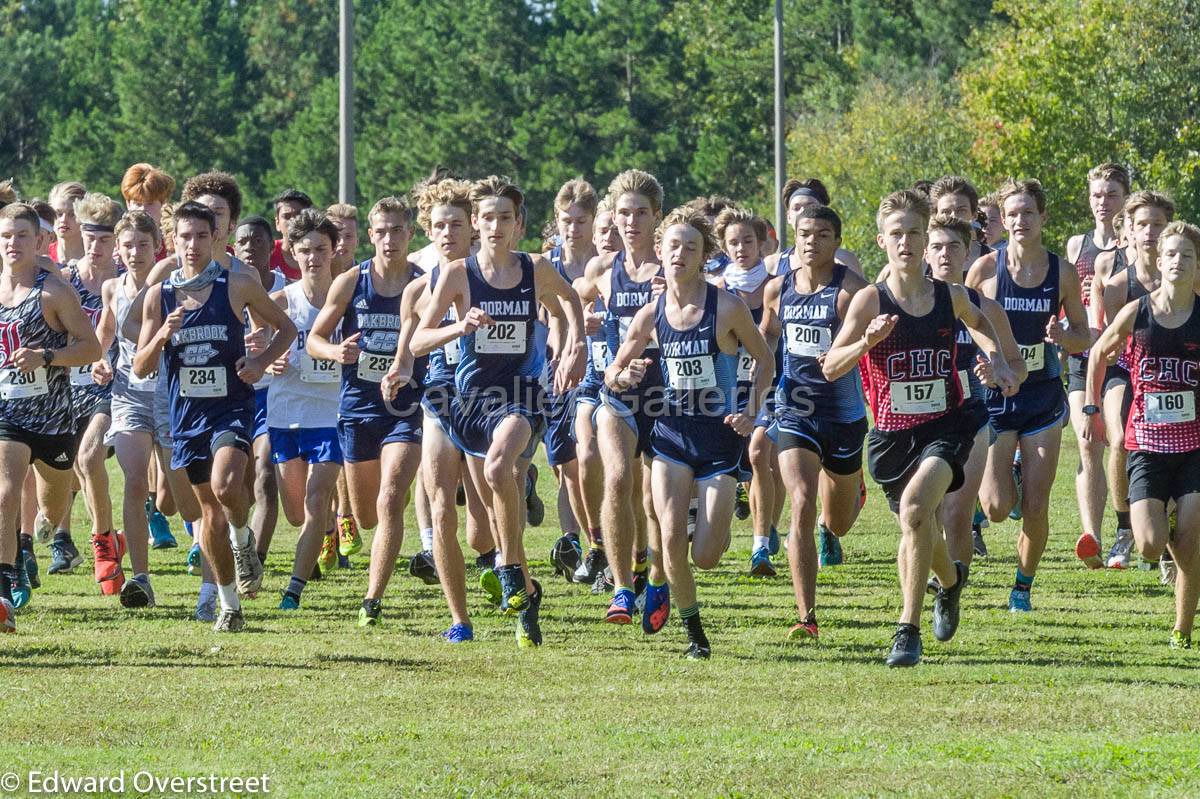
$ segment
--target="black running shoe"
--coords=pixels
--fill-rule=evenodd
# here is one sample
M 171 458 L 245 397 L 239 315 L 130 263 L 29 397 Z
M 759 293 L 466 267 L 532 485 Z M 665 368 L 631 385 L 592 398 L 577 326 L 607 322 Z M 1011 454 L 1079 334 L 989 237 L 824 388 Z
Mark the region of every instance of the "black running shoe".
M 540 627 L 539 614 L 543 593 L 539 582 L 533 579 L 534 594 L 530 596 L 526 605 L 518 614 L 518 620 L 516 628 L 516 637 L 519 648 L 530 648 L 542 645 L 542 635 Z
M 886 660 L 888 667 L 908 667 L 917 665 L 921 659 L 922 649 L 920 629 L 912 625 L 900 624 L 894 634 L 892 648 Z
M 529 526 L 538 527 L 543 523 L 545 515 L 544 503 L 538 495 L 537 490 L 538 469 L 534 464 L 530 464 L 527 474 L 526 491 L 527 522 Z
M 933 614 L 933 624 L 935 639 L 943 642 L 951 640 L 958 627 L 960 615 L 960 601 L 962 590 L 966 582 L 967 572 L 965 565 L 959 561 L 955 561 L 957 580 L 954 586 L 948 589 L 940 587 L 934 601 Z
M 684 654 L 687 658 L 693 660 L 711 658 L 711 647 L 704 630 L 698 613 L 682 620 L 683 625 L 690 644 Z
M 703 645 L 694 641 L 689 643 L 688 647 L 685 651 L 685 657 L 690 660 L 710 659 L 711 655 L 711 648 L 707 645 Z
M 976 557 L 984 558 L 988 557 L 988 552 L 986 544 L 983 538 L 981 526 L 978 524 L 972 524 L 973 552 Z
M 735 497 L 735 515 L 737 519 L 743 521 L 749 518 L 751 510 L 748 493 L 745 483 L 738 483 L 736 488 Z
M 323 577 L 319 563 L 314 563 L 313 569 L 309 577 L 309 581 L 318 581 L 324 578 Z
M 554 567 L 556 576 L 563 576 L 568 583 L 572 582 L 575 572 L 579 567 L 582 557 L 582 550 L 577 534 L 564 534 L 554 544 L 550 553 L 550 560 Z
M 427 585 L 436 585 L 440 582 L 432 552 L 425 550 L 413 555 L 409 562 L 409 574 L 421 580 Z
M 574 573 L 574 582 L 590 586 L 594 583 L 597 577 L 607 566 L 606 554 L 602 548 L 592 547 L 587 552 L 582 562 Z
M 496 565 L 496 550 L 494 549 L 487 552 L 477 555 L 475 559 L 475 565 L 477 569 L 494 569 Z

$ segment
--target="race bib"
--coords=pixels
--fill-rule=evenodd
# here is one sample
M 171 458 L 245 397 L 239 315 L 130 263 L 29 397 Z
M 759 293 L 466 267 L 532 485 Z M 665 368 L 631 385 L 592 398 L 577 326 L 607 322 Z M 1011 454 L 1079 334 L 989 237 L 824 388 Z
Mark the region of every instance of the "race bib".
M 599 371 L 605 370 L 609 364 L 609 352 L 607 342 L 603 340 L 591 340 L 590 346 L 593 368 Z
M 77 387 L 89 387 L 95 384 L 92 378 L 92 368 L 90 363 L 86 365 L 70 367 L 70 384 Z
M 818 357 L 826 353 L 830 349 L 832 341 L 830 329 L 826 327 L 788 323 L 786 327 L 786 340 L 787 350 L 790 355 L 801 357 Z
M 448 366 L 455 366 L 461 361 L 461 346 L 459 338 L 443 346 L 444 360 Z
M 737 380 L 744 383 L 753 381 L 753 377 L 754 359 L 743 349 L 739 349 L 737 367 Z
M 1178 392 L 1159 392 L 1147 393 L 1144 398 L 1144 413 L 1146 422 L 1152 424 L 1171 424 L 1192 422 L 1196 419 L 1195 408 L 1195 394 L 1189 390 Z
M 340 365 L 335 361 L 314 358 L 306 352 L 299 352 L 300 378 L 302 382 L 311 383 L 335 383 L 340 381 Z
M 15 367 L 0 369 L 0 399 L 7 400 L 24 399 L 48 394 L 47 373 L 45 367 L 39 367 L 31 372 L 22 372 Z
M 626 340 L 629 328 L 633 320 L 633 316 L 617 316 L 618 328 L 618 341 L 623 342 Z M 646 345 L 647 350 L 659 348 L 656 340 L 652 339 Z
M 698 356 L 696 357 L 669 357 L 664 359 L 670 385 L 673 390 L 691 390 L 715 387 L 716 383 L 714 360 L 711 356 Z
M 142 392 L 153 392 L 157 391 L 158 372 L 156 371 L 143 378 L 136 377 L 131 368 L 129 375 L 129 386 L 131 390 Z
M 896 414 L 909 415 L 934 413 L 946 410 L 946 385 L 943 379 L 928 381 L 894 382 L 890 383 L 891 411 Z
M 1038 343 L 1031 345 L 1019 345 L 1021 355 L 1026 365 L 1027 370 L 1031 373 L 1042 369 L 1045 362 L 1045 354 L 1046 346 L 1042 343 Z
M 208 398 L 223 397 L 227 395 L 227 376 L 225 368 L 216 366 L 204 367 L 181 367 L 179 372 L 180 397 Z
M 489 327 L 480 328 L 476 331 L 475 348 L 475 353 L 492 354 L 507 354 L 511 355 L 524 354 L 526 350 L 527 330 L 527 321 L 499 321 Z
M 380 383 L 390 368 L 394 358 L 394 354 L 382 354 L 366 352 L 361 352 L 357 364 L 357 374 L 360 379 L 371 382 Z
M 971 393 L 968 370 L 958 370 L 958 377 L 960 384 L 961 395 L 965 398 L 970 397 Z

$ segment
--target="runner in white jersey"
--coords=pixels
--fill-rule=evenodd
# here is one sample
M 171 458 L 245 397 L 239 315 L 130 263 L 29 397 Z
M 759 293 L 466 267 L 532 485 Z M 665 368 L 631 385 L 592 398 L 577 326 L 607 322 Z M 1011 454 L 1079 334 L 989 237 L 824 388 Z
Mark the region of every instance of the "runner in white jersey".
M 158 454 L 160 468 L 166 476 L 184 520 L 195 523 L 200 517 L 199 506 L 182 471 L 169 469 L 171 438 L 167 414 L 161 412 L 156 401 L 158 373 L 137 379 L 131 369 L 141 322 L 130 313 L 134 303 L 144 292 L 146 278 L 154 264 L 154 256 L 161 246 L 159 227 L 146 212 L 132 211 L 125 214 L 115 227 L 118 254 L 126 270 L 123 275 L 106 281 L 102 288 L 103 310 L 97 330 L 106 353 L 114 338 L 118 348 L 118 359 L 110 367 L 105 358 L 94 367 L 98 375 L 108 370 L 112 376 L 112 422 L 104 444 L 113 447 L 123 474 L 123 498 L 122 517 L 133 575 L 120 591 L 120 603 L 127 608 L 154 607 L 155 597 L 150 581 L 147 545 L 150 532 L 147 516 L 143 509 L 151 492 L 148 471 L 153 457 Z
M 271 298 L 286 311 L 299 333 L 288 353 L 270 368 L 273 374 L 266 420 L 286 520 L 300 529 L 291 579 L 279 607 L 283 610 L 298 610 L 305 586 L 313 572 L 325 533 L 333 528 L 333 503 L 342 457 L 336 429 L 341 377 L 341 367 L 334 361 L 315 359 L 305 351 L 306 338 L 326 300 L 332 281 L 330 262 L 339 231 L 321 212 L 306 208 L 290 221 L 287 234 L 290 250 L 301 273 L 300 281 L 273 293 Z

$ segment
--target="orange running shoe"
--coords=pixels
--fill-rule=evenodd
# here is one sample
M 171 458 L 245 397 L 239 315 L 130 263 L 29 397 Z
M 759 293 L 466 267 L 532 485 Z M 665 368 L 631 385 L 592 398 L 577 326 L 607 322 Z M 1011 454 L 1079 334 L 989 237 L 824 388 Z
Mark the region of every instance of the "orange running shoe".
M 1075 547 L 1076 556 L 1090 569 L 1100 569 L 1105 565 L 1101 555 L 1101 543 L 1093 534 L 1083 532 L 1077 540 Z

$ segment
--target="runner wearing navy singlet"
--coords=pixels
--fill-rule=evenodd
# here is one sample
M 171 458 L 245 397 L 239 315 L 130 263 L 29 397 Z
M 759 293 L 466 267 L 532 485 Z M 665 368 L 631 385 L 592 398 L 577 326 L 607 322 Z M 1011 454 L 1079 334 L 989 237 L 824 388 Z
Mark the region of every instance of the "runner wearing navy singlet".
M 255 276 L 223 269 L 213 256 L 216 221 L 213 211 L 197 202 L 185 202 L 175 211 L 175 250 L 182 264 L 163 283 L 151 286 L 145 294 L 142 326 L 131 372 L 142 380 L 158 369 L 164 354 L 173 445 L 172 466 L 186 470 L 202 512 L 200 545 L 217 582 L 221 611 L 214 630 L 234 632 L 245 626 L 238 593 L 253 597 L 261 587 L 262 569 L 248 524 L 250 499 L 244 479 L 250 452 L 254 407 L 252 385 L 275 359 L 284 354 L 297 333 L 286 313 L 273 303 Z M 247 308 L 258 324 L 273 331 L 267 346 L 258 355 L 246 355 L 241 316 Z
M 1140 191 L 1130 196 L 1125 205 L 1126 231 L 1135 256 L 1124 268 L 1114 272 L 1099 286 L 1093 286 L 1093 305 L 1098 306 L 1100 326 L 1114 318 L 1123 306 L 1155 290 L 1159 286 L 1158 243 L 1160 235 L 1174 216 L 1174 202 L 1158 192 Z M 1121 443 L 1132 400 L 1130 389 L 1129 352 L 1121 351 L 1115 362 L 1104 370 L 1101 417 L 1105 420 L 1109 444 L 1108 473 L 1111 501 L 1117 516 L 1117 534 L 1105 558 L 1098 541 L 1089 543 L 1091 551 L 1080 553 L 1090 567 L 1127 568 L 1129 564 L 1134 542 L 1128 502 L 1127 453 Z M 1113 263 L 1125 261 L 1123 252 Z
M 1009 240 L 1008 246 L 981 258 L 971 268 L 965 284 L 1002 304 L 1027 367 L 1027 377 L 1012 397 L 995 390 L 988 391 L 987 407 L 997 438 L 990 448 L 980 495 L 982 508 L 992 521 L 1001 521 L 1017 508 L 1022 522 L 1018 545 L 1017 569 L 1008 605 L 1011 612 L 1031 611 L 1030 591 L 1049 533 L 1049 497 L 1057 469 L 1063 424 L 1067 410 L 1058 349 L 1078 353 L 1090 345 L 1090 334 L 1080 295 L 1078 275 L 1072 266 L 1046 250 L 1042 242 L 1046 202 L 1045 193 L 1036 180 L 1008 181 L 998 195 Z M 1022 456 L 1019 466 L 1013 466 L 1018 447 Z M 1017 478 L 1023 482 L 1018 493 Z
M 619 394 L 637 386 L 655 360 L 664 380 L 661 412 L 655 416 L 651 440 L 654 509 L 662 525 L 662 549 L 654 552 L 655 567 L 661 558 L 667 581 L 651 579 L 645 593 L 644 631 L 657 632 L 666 622 L 672 593 L 689 640 L 688 658 L 708 658 L 712 651 L 701 621 L 692 568 L 713 569 L 729 545 L 734 495 L 743 439 L 752 432 L 754 418 L 772 380 L 773 355 L 756 326 L 745 303 L 731 293 L 706 283 L 701 268 L 717 246 L 708 222 L 698 211 L 685 207 L 673 211 L 659 227 L 660 249 L 666 271 L 666 288 L 655 301 L 638 311 L 629 325 L 627 335 L 605 375 L 605 384 Z M 744 409 L 739 409 L 736 394 L 738 347 L 744 347 L 754 361 L 755 386 Z M 625 588 L 615 596 L 609 612 L 632 612 L 633 592 Z M 688 538 L 688 506 L 694 493 L 700 503 L 694 533 Z M 653 337 L 659 347 L 647 349 Z
M 342 367 L 337 428 L 354 517 L 363 528 L 378 527 L 372 545 L 367 592 L 359 612 L 359 625 L 366 626 L 379 623 L 383 598 L 403 541 L 405 500 L 419 467 L 423 418 L 420 385 L 424 378 L 426 358 L 412 358 L 406 348 L 415 297 L 404 292 L 420 273 L 406 258 L 412 234 L 412 211 L 404 199 L 388 196 L 377 201 L 368 215 L 370 237 L 376 256 L 337 276 L 306 342 L 307 353 L 315 359 L 337 361 Z
M 879 243 L 889 256 L 887 280 L 865 287 L 852 298 L 845 321 L 824 360 L 822 371 L 828 381 L 850 374 L 866 354 L 875 428 L 868 436 L 869 472 L 881 486 L 898 518 L 902 535 L 899 560 L 904 606 L 887 661 L 890 666 L 913 666 L 921 659 L 920 621 L 930 567 L 941 581 L 934 605 L 934 634 L 940 640 L 950 640 L 958 626 L 958 608 L 965 568 L 951 560 L 937 523 L 937 510 L 947 493 L 960 487 L 979 421 L 962 408 L 963 392 L 955 368 L 955 322 L 960 319 L 971 329 L 993 368 L 998 386 L 1008 393 L 1015 390 L 1015 381 L 999 353 L 992 325 L 970 301 L 965 289 L 925 277 L 923 261 L 929 216 L 928 201 L 919 193 L 907 189 L 885 197 L 878 212 Z
M 29 581 L 21 579 L 19 532 L 21 490 L 31 463 L 43 481 L 42 503 L 48 518 L 60 518 L 69 504 L 75 443 L 68 369 L 98 360 L 102 354 L 95 333 L 72 288 L 38 257 L 39 216 L 30 205 L 14 202 L 0 210 L 0 390 L 0 478 L 4 483 L 4 505 L 0 509 L 0 632 L 14 632 L 14 600 L 29 601 Z
M 511 251 L 524 194 L 506 179 L 493 175 L 471 186 L 472 220 L 481 240 L 479 254 L 447 264 L 413 336 L 412 351 L 419 356 L 460 338 L 461 360 L 455 372 L 456 395 L 451 404 L 451 430 L 455 443 L 466 454 L 470 471 L 488 506 L 501 543 L 499 577 L 501 610 L 517 617 L 517 642 L 520 647 L 541 645 L 542 636 L 538 616 L 542 599 L 541 586 L 533 580 L 525 556 L 521 484 L 541 431 L 542 412 L 540 378 L 544 352 L 533 346 L 538 307 L 544 308 L 565 332 L 552 385 L 560 394 L 579 384 L 585 364 L 581 307 L 577 295 L 545 258 Z M 459 322 L 443 326 L 442 321 L 453 304 Z
M 1194 290 L 1200 244 L 1200 228 L 1177 221 L 1167 226 L 1157 242 L 1162 285 L 1147 295 L 1128 303 L 1116 313 L 1093 347 L 1087 391 L 1088 406 L 1093 409 L 1099 399 L 1105 359 L 1127 348 L 1130 354 L 1132 407 L 1122 443 L 1129 452 L 1128 471 L 1132 527 L 1137 549 L 1145 560 L 1156 561 L 1169 549 L 1176 565 L 1176 620 L 1169 644 L 1174 648 L 1189 648 L 1200 585 L 1200 421 L 1195 410 L 1200 399 L 1200 308 Z M 1089 436 L 1103 441 L 1106 425 L 1093 413 Z M 1168 518 L 1168 503 L 1174 500 L 1176 517 L 1174 526 Z
M 822 374 L 821 360 L 836 337 L 853 296 L 867 284 L 862 278 L 835 260 L 841 237 L 841 219 L 832 208 L 812 205 L 798 213 L 794 230 L 798 251 L 788 262 L 796 267 L 769 284 L 764 300 L 763 333 L 770 339 L 782 339 L 784 346 L 782 373 L 775 394 L 775 422 L 781 472 L 792 501 L 788 556 L 799 622 L 788 631 L 791 640 L 819 637 L 815 601 L 818 555 L 815 538 L 818 496 L 823 510 L 822 536 L 839 537 L 847 533 L 858 516 L 862 467 L 862 450 L 867 424 L 860 377 L 856 367 L 831 382 Z

